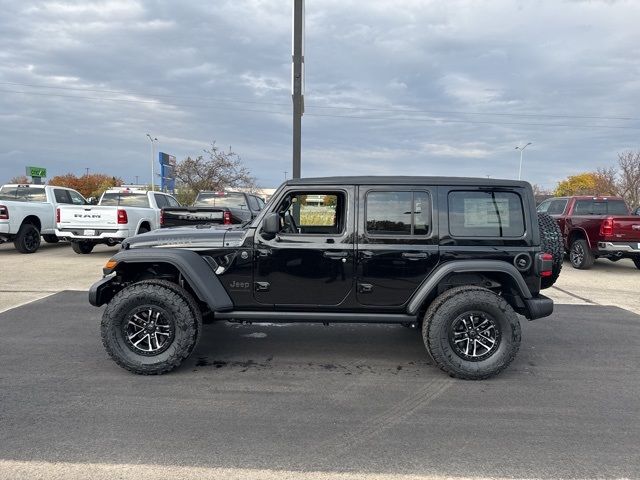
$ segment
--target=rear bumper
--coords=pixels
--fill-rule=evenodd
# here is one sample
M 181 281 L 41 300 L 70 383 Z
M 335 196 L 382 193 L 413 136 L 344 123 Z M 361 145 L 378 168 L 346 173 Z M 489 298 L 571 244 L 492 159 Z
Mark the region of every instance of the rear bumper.
M 97 243 L 104 242 L 109 240 L 119 242 L 133 235 L 129 229 L 105 229 L 97 228 L 93 229 L 73 228 L 57 228 L 55 231 L 56 236 L 62 239 L 84 241 L 92 241 Z M 87 230 L 94 230 L 94 235 L 86 235 L 83 233 Z
M 598 249 L 600 252 L 616 254 L 616 253 L 629 254 L 636 254 L 640 255 L 640 242 L 598 242 Z
M 524 299 L 525 304 L 528 311 L 527 319 L 531 320 L 546 317 L 552 314 L 554 306 L 553 300 L 539 293 L 538 295 L 529 299 Z

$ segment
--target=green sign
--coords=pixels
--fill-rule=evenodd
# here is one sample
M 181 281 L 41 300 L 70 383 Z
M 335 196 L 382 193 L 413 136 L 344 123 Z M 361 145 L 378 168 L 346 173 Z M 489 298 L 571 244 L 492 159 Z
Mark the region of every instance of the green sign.
M 27 166 L 26 169 L 26 174 L 27 176 L 36 177 L 46 177 L 46 172 L 47 174 L 46 168 L 39 167 Z

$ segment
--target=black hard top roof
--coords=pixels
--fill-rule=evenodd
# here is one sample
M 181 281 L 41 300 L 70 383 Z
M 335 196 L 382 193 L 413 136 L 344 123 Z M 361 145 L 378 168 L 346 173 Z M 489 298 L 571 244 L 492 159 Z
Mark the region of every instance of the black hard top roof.
M 502 187 L 526 187 L 530 184 L 524 181 L 484 178 L 456 177 L 418 176 L 336 176 L 332 177 L 315 177 L 287 180 L 286 185 L 399 185 L 450 185 L 473 186 Z

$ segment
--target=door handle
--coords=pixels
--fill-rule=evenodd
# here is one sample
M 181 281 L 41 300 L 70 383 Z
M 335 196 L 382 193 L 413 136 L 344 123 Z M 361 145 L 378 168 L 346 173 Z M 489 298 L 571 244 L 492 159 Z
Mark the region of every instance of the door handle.
M 339 251 L 338 252 L 332 251 L 325 251 L 323 255 L 328 258 L 337 259 L 342 259 L 347 257 L 348 256 L 347 252 L 343 252 Z
M 413 260 L 426 259 L 429 255 L 430 254 L 424 252 L 416 253 L 407 252 L 403 252 L 401 256 L 406 259 Z
M 369 259 L 373 258 L 374 254 L 372 251 L 365 250 L 360 252 L 360 255 L 362 259 Z

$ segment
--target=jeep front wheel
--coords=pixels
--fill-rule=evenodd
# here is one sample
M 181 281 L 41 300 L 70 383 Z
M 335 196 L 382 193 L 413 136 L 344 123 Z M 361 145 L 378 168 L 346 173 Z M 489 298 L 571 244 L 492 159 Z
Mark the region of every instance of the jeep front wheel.
M 520 346 L 521 332 L 517 314 L 505 300 L 489 290 L 484 289 L 460 290 L 448 296 L 439 306 L 425 321 L 423 327 L 423 337 L 427 350 L 438 367 L 453 377 L 474 380 L 485 379 L 496 375 L 506 368 L 514 359 Z
M 151 280 L 130 285 L 119 292 L 106 307 L 101 324 L 101 333 L 103 344 L 108 353 L 117 364 L 133 373 L 149 375 L 166 373 L 177 367 L 191 354 L 197 343 L 202 323 L 201 314 L 190 294 L 178 285 L 165 285 L 161 282 Z

